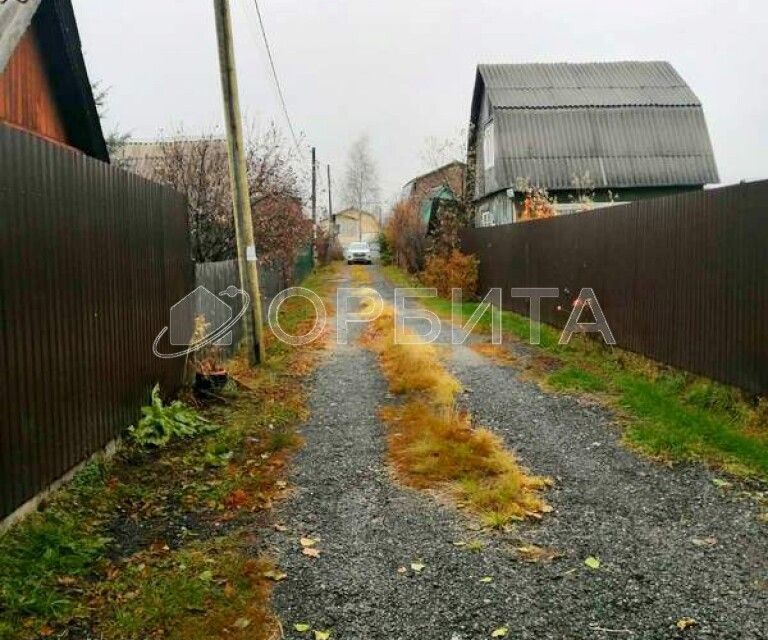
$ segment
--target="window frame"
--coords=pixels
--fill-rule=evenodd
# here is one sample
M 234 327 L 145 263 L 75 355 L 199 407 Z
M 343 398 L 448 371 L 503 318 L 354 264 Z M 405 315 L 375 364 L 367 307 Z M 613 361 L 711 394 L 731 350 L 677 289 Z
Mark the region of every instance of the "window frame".
M 485 170 L 493 169 L 495 164 L 495 127 L 494 120 L 492 119 L 485 124 L 483 132 L 483 165 Z

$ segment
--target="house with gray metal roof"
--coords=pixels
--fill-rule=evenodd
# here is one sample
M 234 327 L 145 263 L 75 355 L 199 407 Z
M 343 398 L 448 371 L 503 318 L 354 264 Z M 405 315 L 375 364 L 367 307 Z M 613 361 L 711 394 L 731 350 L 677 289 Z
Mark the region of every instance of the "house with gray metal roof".
M 556 209 L 564 213 L 577 207 L 576 200 L 587 191 L 597 206 L 703 188 L 707 184 L 720 181 L 701 102 L 675 69 L 667 62 L 608 62 L 577 64 L 481 64 L 477 70 L 470 120 L 469 175 L 477 210 L 476 223 L 482 226 L 514 222 L 521 202 L 520 183 L 545 188 L 556 198 Z

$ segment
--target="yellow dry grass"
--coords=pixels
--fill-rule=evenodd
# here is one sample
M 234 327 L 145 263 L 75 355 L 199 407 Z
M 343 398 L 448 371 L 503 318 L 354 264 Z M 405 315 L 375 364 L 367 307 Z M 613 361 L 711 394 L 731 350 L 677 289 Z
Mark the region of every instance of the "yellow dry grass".
M 549 484 L 547 479 L 527 475 L 496 435 L 486 429 L 473 427 L 470 414 L 456 410 L 455 399 L 461 388 L 459 383 L 444 367 L 434 346 L 426 344 L 395 344 L 393 311 L 389 307 L 364 333 L 364 344 L 376 352 L 392 393 L 404 396 L 407 400 L 405 404 L 387 406 L 380 412 L 388 427 L 389 458 L 396 473 L 409 486 L 422 489 L 447 489 L 458 503 L 481 517 L 486 524 L 501 527 L 512 520 L 534 517 L 549 509 L 538 493 Z
M 497 345 L 486 342 L 477 342 L 470 345 L 471 349 L 477 353 L 492 360 L 495 363 L 504 366 L 510 366 L 516 363 L 516 358 L 505 345 Z
M 352 265 L 350 268 L 350 275 L 353 282 L 358 285 L 368 285 L 372 283 L 371 269 L 360 265 Z

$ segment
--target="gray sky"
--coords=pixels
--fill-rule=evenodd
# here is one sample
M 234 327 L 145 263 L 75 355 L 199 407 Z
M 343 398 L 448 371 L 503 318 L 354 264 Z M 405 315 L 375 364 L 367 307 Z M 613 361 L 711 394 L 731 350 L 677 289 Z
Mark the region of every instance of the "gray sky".
M 467 124 L 476 63 L 481 62 L 636 60 L 669 60 L 702 99 L 723 183 L 768 177 L 768 3 L 763 0 L 555 0 L 532 2 L 509 0 L 261 0 L 261 7 L 294 126 L 318 149 L 318 161 L 331 163 L 340 178 L 350 140 L 367 131 L 380 171 L 383 195 L 388 198 L 424 168 L 422 149 L 427 136 L 450 137 Z M 222 120 L 212 0 L 74 0 L 90 77 L 111 86 L 109 123 L 131 131 L 137 139 L 154 138 L 160 129 L 173 130 L 182 122 L 187 133 L 214 129 Z M 260 38 L 252 0 L 232 0 L 243 108 L 251 119 L 284 123 Z

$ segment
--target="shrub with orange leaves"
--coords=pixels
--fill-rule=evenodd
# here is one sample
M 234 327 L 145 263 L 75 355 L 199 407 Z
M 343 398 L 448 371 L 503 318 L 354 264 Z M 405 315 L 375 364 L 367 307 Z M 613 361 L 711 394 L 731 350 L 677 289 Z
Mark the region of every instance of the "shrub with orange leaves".
M 395 204 L 384 231 L 392 256 L 393 262 L 399 267 L 406 270 L 410 273 L 416 273 L 424 267 L 424 257 L 427 243 L 426 236 L 426 229 L 414 200 L 404 200 Z
M 556 199 L 551 197 L 545 188 L 531 185 L 528 180 L 523 179 L 519 179 L 516 185 L 515 190 L 524 194 L 524 198 L 522 208 L 518 215 L 519 220 L 523 221 L 555 217 L 556 213 L 555 206 Z
M 477 290 L 479 261 L 475 256 L 465 254 L 454 248 L 449 254 L 435 254 L 428 257 L 426 261 L 426 267 L 421 276 L 421 280 L 425 286 L 437 288 L 439 296 L 446 298 L 451 298 L 452 289 L 456 288 L 461 289 L 466 298 L 474 296 Z

